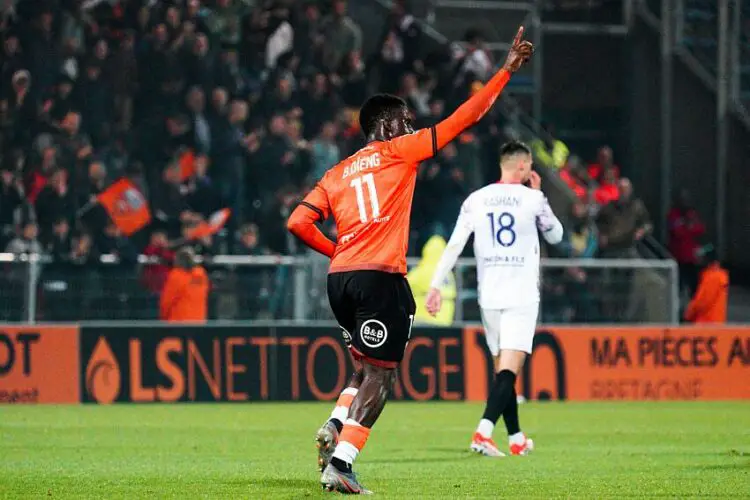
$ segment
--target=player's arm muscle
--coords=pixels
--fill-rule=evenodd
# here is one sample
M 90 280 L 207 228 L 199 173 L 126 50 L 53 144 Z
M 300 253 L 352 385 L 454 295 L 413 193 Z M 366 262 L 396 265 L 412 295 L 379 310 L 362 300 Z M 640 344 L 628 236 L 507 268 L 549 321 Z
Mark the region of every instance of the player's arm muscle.
M 319 183 L 297 207 L 292 213 L 287 222 L 287 228 L 291 233 L 302 241 L 309 247 L 318 252 L 329 257 L 333 257 L 335 250 L 335 243 L 325 236 L 317 226 L 316 222 L 325 220 L 328 216 L 330 212 L 327 195 L 324 189 Z
M 541 205 L 538 213 L 536 217 L 537 226 L 543 237 L 547 242 L 554 245 L 558 244 L 562 241 L 564 230 L 561 223 L 552 210 L 546 198 L 542 195 Z
M 468 200 L 466 200 L 462 207 L 454 229 L 443 253 L 437 265 L 431 283 L 431 287 L 436 288 L 440 288 L 448 275 L 454 267 L 467 242 L 473 231 Z
M 512 74 L 503 68 L 478 92 L 461 105 L 455 112 L 432 128 L 422 129 L 415 133 L 394 139 L 393 143 L 399 155 L 411 162 L 417 163 L 433 156 L 436 152 L 444 147 L 464 131 L 479 121 L 485 115 L 501 93 Z

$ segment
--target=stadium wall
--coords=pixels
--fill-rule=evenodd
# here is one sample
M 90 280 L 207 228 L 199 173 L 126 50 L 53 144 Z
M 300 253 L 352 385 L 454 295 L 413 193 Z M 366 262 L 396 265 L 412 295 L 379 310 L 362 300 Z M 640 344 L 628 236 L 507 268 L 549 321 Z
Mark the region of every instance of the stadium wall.
M 241 324 L 201 326 L 132 325 L 120 326 L 94 325 L 68 326 L 0 326 L 0 403 L 220 402 L 333 400 L 344 387 L 353 366 L 343 344 L 330 326 L 250 326 Z M 534 353 L 520 378 L 518 391 L 530 400 L 687 400 L 750 399 L 750 327 L 631 327 L 607 328 L 541 327 L 536 335 Z M 393 396 L 396 400 L 484 400 L 491 380 L 491 360 L 479 327 L 459 328 L 415 328 L 399 373 Z

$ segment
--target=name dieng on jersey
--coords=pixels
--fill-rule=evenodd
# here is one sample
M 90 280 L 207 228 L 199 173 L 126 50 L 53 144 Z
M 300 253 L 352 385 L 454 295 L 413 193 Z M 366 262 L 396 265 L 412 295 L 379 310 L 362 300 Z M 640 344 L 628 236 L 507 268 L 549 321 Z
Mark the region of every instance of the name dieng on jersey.
M 377 152 L 367 156 L 361 156 L 345 167 L 342 177 L 343 179 L 368 169 L 374 168 L 380 166 L 380 153 Z

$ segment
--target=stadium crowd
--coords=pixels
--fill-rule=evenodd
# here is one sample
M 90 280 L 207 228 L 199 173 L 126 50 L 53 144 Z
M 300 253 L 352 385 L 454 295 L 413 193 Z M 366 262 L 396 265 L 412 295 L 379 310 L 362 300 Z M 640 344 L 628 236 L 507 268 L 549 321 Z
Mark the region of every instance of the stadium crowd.
M 421 59 L 417 50 L 422 33 L 416 20 L 397 1 L 373 54 L 362 54 L 362 29 L 347 15 L 347 1 L 164 0 L 10 0 L 0 6 L 0 32 L 2 39 L 0 113 L 0 246 L 13 253 L 46 252 L 57 262 L 46 273 L 75 274 L 78 285 L 66 287 L 66 300 L 57 300 L 49 318 L 64 319 L 70 305 L 103 299 L 79 295 L 102 286 L 125 287 L 116 276 L 131 276 L 138 253 L 162 258 L 162 263 L 144 266 L 139 280 L 143 302 L 132 300 L 133 290 L 115 289 L 100 295 L 133 302 L 122 317 L 138 317 L 134 311 L 152 311 L 167 277 L 175 248 L 189 240 L 200 254 L 295 254 L 302 250 L 285 231 L 284 222 L 296 202 L 326 170 L 362 145 L 356 111 L 368 94 L 377 91 L 397 93 L 411 105 L 418 127 L 432 124 L 479 87 L 495 67 L 490 52 L 483 49 L 480 33 L 467 32 L 462 51 L 444 49 Z M 613 160 L 612 149 L 602 146 L 596 161 L 586 167 L 549 129 L 546 139 L 532 143 L 537 163 L 558 172 L 579 198 L 570 215 L 570 230 L 561 255 L 581 258 L 634 256 L 634 244 L 651 230 L 648 214 Z M 463 198 L 472 190 L 497 178 L 498 145 L 518 135 L 495 109 L 482 122 L 421 167 L 413 211 L 411 255 L 419 255 L 425 242 L 434 234 L 448 236 Z M 116 180 L 126 178 L 146 199 L 153 219 L 146 228 L 130 235 L 97 204 L 99 198 Z M 251 296 L 241 297 L 235 307 L 282 317 L 284 308 L 274 300 L 288 284 L 286 278 L 269 272 L 236 277 Z M 222 232 L 191 239 L 189 233 L 221 208 L 229 208 L 233 213 Z M 103 254 L 116 254 L 119 265 L 93 272 Z M 565 278 L 580 285 L 587 280 L 582 269 Z M 5 308 L 17 311 L 18 297 Z M 576 309 L 590 319 L 586 304 Z M 10 273 L 7 280 L 24 280 Z

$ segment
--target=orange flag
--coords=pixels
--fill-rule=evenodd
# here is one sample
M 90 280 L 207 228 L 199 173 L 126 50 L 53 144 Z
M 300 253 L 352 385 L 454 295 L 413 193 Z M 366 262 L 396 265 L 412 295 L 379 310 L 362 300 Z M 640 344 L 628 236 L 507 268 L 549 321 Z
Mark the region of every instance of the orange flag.
M 97 200 L 105 209 L 113 222 L 124 234 L 128 236 L 138 231 L 150 222 L 151 216 L 147 201 L 133 183 L 127 179 L 121 178 L 97 196 Z
M 227 222 L 231 214 L 231 209 L 225 208 L 213 213 L 207 222 L 202 222 L 195 227 L 186 232 L 186 238 L 189 240 L 196 240 L 217 233 Z

